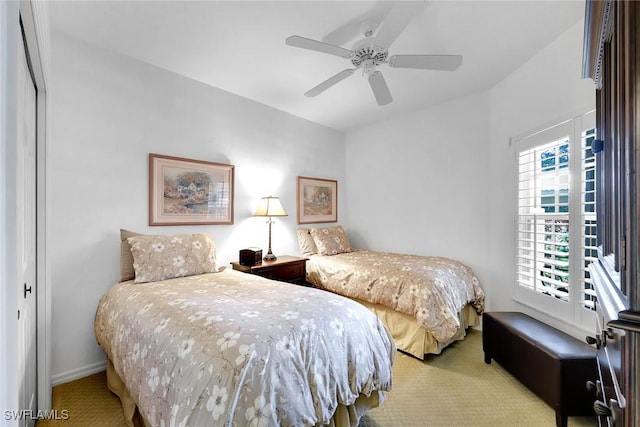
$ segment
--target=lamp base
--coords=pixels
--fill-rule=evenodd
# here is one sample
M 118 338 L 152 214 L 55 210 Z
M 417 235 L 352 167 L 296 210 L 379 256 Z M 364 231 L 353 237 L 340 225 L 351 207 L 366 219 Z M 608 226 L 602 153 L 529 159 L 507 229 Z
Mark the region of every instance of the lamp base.
M 273 261 L 277 260 L 277 258 L 274 254 L 269 251 L 263 258 L 264 261 Z

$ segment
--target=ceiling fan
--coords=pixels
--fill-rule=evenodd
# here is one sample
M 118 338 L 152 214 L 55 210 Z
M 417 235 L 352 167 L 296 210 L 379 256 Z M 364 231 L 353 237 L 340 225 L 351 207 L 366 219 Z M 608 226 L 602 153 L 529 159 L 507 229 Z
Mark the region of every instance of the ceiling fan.
M 315 97 L 353 74 L 357 69 L 362 69 L 363 75 L 367 75 L 369 83 L 377 102 L 380 106 L 390 104 L 393 99 L 383 75 L 377 68 L 380 64 L 388 64 L 389 67 L 449 71 L 455 71 L 462 63 L 462 55 L 410 54 L 389 56 L 388 51 L 389 47 L 405 28 L 423 4 L 416 2 L 407 2 L 398 4 L 391 9 L 380 25 L 374 21 L 364 21 L 363 26 L 364 38 L 356 42 L 350 50 L 334 44 L 293 35 L 286 38 L 287 45 L 316 51 L 349 59 L 354 68 L 349 68 L 339 72 L 306 92 L 304 96 Z

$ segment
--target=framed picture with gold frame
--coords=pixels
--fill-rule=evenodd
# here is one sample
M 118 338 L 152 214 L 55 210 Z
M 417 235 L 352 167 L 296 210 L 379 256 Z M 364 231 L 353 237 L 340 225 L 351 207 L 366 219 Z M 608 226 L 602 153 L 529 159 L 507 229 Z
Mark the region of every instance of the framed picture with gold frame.
M 337 222 L 338 193 L 337 180 L 326 179 L 298 176 L 297 179 L 297 224 Z
M 234 198 L 234 166 L 226 164 L 149 153 L 149 226 L 179 225 L 233 224 L 234 218 L 233 202 Z

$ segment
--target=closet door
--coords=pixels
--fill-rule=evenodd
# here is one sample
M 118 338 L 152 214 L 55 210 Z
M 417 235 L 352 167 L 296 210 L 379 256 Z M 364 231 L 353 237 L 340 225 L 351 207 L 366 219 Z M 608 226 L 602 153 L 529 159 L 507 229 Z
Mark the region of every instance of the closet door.
M 37 412 L 37 360 L 36 337 L 36 135 L 36 90 L 27 58 L 25 43 L 20 35 L 21 47 L 18 52 L 19 57 L 17 83 L 18 113 L 16 164 L 16 230 L 18 273 L 18 339 L 18 363 L 20 383 L 19 398 L 20 411 L 25 411 L 20 418 L 20 426 L 34 426 Z
M 583 76 L 593 77 L 596 84 L 597 116 L 597 139 L 601 142 L 597 161 L 597 209 L 599 258 L 590 267 L 597 296 L 597 310 L 596 339 L 600 378 L 595 390 L 597 394 L 594 408 L 599 416 L 600 425 L 612 427 L 640 427 L 640 319 L 640 173 L 640 151 L 640 2 L 627 0 L 587 0 L 585 20 L 585 52 Z

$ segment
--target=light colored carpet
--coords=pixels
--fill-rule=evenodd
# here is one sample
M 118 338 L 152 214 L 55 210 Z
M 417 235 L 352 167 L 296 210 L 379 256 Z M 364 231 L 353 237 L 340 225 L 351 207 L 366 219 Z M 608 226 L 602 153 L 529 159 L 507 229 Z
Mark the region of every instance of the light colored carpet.
M 124 418 L 119 398 L 108 390 L 106 379 L 106 371 L 77 380 L 53 387 L 52 403 L 53 409 L 58 411 L 60 419 L 63 409 L 67 411 L 68 419 L 64 420 L 39 420 L 35 423 L 37 427 L 47 427 L 51 426 L 64 427 L 114 427 L 125 426 Z
M 421 361 L 401 353 L 397 354 L 394 368 L 393 389 L 381 407 L 372 410 L 360 421 L 360 427 L 485 426 L 555 427 L 555 415 L 553 410 L 504 370 L 495 361 L 488 365 L 483 362 L 481 332 L 472 329 L 466 339 L 451 346 L 440 355 Z M 122 413 L 118 398 L 107 390 L 105 373 L 100 373 L 53 388 L 53 406 L 60 411 L 68 410 L 69 420 L 43 420 L 37 422 L 36 427 L 58 426 L 63 427 L 115 427 L 124 425 Z M 589 427 L 598 425 L 594 417 L 569 417 L 569 427 Z
M 360 427 L 485 426 L 555 427 L 555 411 L 530 391 L 494 361 L 489 365 L 484 363 L 481 331 L 470 330 L 466 339 L 449 347 L 441 354 L 421 361 L 401 353 L 397 355 L 394 368 L 393 389 L 381 407 L 374 409 L 360 421 Z M 569 417 L 568 427 L 589 426 L 598 426 L 595 417 Z

